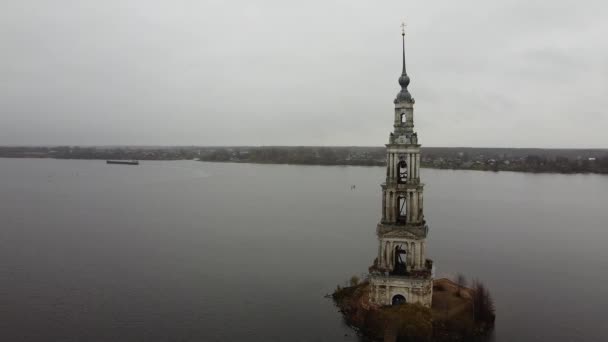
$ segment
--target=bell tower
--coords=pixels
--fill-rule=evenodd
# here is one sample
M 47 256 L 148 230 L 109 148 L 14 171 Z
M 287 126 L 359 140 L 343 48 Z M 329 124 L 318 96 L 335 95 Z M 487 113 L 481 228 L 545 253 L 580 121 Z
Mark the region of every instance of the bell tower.
M 380 305 L 394 305 L 404 303 L 419 303 L 430 307 L 432 298 L 433 264 L 425 255 L 428 227 L 424 218 L 423 195 L 424 184 L 420 180 L 420 147 L 417 134 L 414 130 L 414 100 L 408 90 L 410 79 L 406 72 L 404 39 L 406 26 L 402 23 L 402 73 L 398 80 L 401 88 L 394 101 L 394 119 L 393 130 L 386 145 L 387 155 L 386 180 L 382 185 L 382 209 L 381 222 L 377 225 L 378 247 L 378 255 L 374 263 L 370 268 L 370 281 L 371 285 L 370 302 Z

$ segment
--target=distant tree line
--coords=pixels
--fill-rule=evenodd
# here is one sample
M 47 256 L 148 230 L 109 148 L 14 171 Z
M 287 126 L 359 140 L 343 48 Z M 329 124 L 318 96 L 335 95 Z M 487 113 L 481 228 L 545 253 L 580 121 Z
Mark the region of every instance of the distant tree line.
M 225 161 L 259 163 L 292 164 L 317 165 L 384 165 L 385 161 L 385 153 L 382 149 L 374 148 L 325 147 L 252 147 L 248 148 L 217 148 L 213 150 L 201 152 L 200 159 L 204 161 Z
M 0 157 L 17 158 L 103 159 L 172 160 L 187 160 L 198 159 L 204 161 L 227 162 L 264 163 L 318 165 L 351 165 L 384 166 L 386 162 L 386 151 L 384 147 L 326 147 L 304 146 L 296 147 L 276 146 L 254 147 L 241 146 L 231 147 L 201 147 L 193 146 L 171 147 L 90 147 L 68 146 L 40 147 L 9 147 L 0 147 Z M 499 171 L 578 173 L 597 173 L 608 174 L 608 149 L 527 149 L 505 148 L 473 148 L 457 147 L 451 148 L 427 147 L 422 149 L 421 166 L 430 168 Z
M 498 171 L 541 172 L 572 173 L 608 173 L 608 150 L 579 150 L 505 149 L 479 148 L 422 148 L 422 166 L 432 168 Z M 336 165 L 373 165 L 382 166 L 386 164 L 386 155 L 385 148 L 378 147 L 230 147 L 221 148 L 205 149 L 201 151 L 200 159 L 206 161 L 264 163 L 295 164 Z
M 68 159 L 112 159 L 123 160 L 127 159 L 148 160 L 174 160 L 193 159 L 198 158 L 198 151 L 189 147 L 179 148 L 147 148 L 125 147 L 90 147 L 68 146 L 57 146 L 53 147 L 0 147 L 0 157 L 11 158 L 45 158 Z

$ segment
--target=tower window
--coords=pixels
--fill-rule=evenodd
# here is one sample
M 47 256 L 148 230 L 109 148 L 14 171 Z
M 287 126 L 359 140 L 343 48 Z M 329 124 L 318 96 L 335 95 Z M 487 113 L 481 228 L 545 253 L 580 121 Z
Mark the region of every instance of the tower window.
M 407 201 L 405 196 L 399 196 L 398 199 L 398 213 L 396 223 L 399 224 L 404 224 L 406 223 L 407 211 Z
M 407 183 L 408 172 L 407 169 L 407 163 L 405 159 L 405 156 L 400 156 L 400 160 L 398 164 L 398 183 Z
M 402 113 L 401 116 L 401 123 L 405 123 L 407 118 L 406 115 L 406 113 Z
M 391 275 L 407 275 L 407 258 L 408 254 L 406 250 L 400 244 L 395 247 L 394 252 L 393 268 L 391 272 L 390 271 Z

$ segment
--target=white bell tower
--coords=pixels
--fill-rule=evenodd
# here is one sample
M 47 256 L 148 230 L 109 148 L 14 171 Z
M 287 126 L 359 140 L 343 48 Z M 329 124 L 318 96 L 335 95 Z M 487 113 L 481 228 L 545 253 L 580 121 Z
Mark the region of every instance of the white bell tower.
M 370 302 L 380 305 L 395 305 L 405 303 L 418 303 L 430 307 L 432 299 L 432 261 L 426 258 L 426 239 L 428 227 L 424 218 L 423 195 L 424 184 L 420 180 L 420 147 L 417 134 L 414 130 L 414 100 L 407 88 L 411 80 L 406 72 L 404 45 L 405 30 L 402 30 L 403 62 L 402 73 L 399 79 L 401 89 L 394 101 L 395 106 L 393 130 L 386 145 L 387 155 L 386 181 L 382 185 L 382 218 L 377 227 L 377 233 L 379 245 L 377 259 L 370 269 L 370 279 L 371 285 Z

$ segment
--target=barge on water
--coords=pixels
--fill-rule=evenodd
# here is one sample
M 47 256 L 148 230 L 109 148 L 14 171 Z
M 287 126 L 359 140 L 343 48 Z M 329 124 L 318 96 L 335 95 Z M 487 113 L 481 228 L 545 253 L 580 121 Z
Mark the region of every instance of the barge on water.
M 139 161 L 137 160 L 107 160 L 106 163 L 109 164 L 114 164 L 131 165 L 139 165 Z

